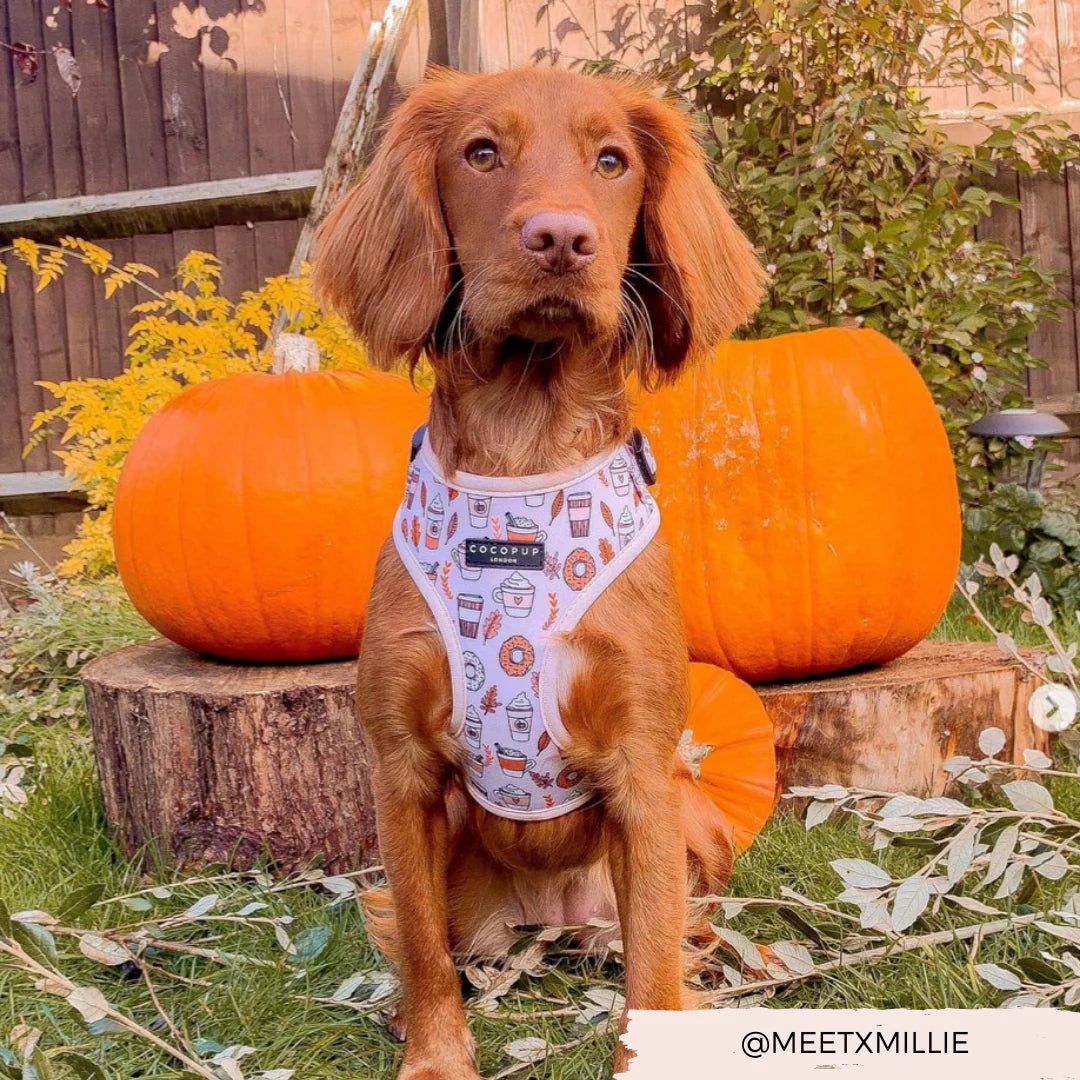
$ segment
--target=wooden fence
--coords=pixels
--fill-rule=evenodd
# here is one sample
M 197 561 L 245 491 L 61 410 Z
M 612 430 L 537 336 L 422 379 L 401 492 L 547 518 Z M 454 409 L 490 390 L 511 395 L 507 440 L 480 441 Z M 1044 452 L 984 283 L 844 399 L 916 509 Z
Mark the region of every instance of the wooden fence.
M 346 88 L 373 18 L 381 13 L 382 0 L 127 0 L 46 4 L 0 0 L 0 44 L 26 43 L 39 52 L 40 70 L 32 79 L 4 48 L 0 55 L 0 211 L 15 204 L 280 174 L 294 177 L 321 166 Z M 99 283 L 78 272 L 36 294 L 26 273 L 14 270 L 0 306 L 0 473 L 55 468 L 46 445 L 22 459 L 30 418 L 47 400 L 36 381 L 117 373 L 121 368 L 129 316 L 124 302 L 104 301 Z M 566 64 L 607 54 L 635 66 L 658 54 L 659 26 L 682 26 L 690 48 L 701 4 L 650 0 L 473 0 L 475 63 L 488 71 L 544 58 Z M 211 226 L 152 232 L 135 228 L 100 241 L 119 261 L 138 260 L 166 274 L 180 256 L 195 247 L 216 253 L 224 262 L 224 290 L 231 296 L 286 267 L 299 231 L 298 206 L 284 197 L 271 212 Z M 1020 212 L 998 211 L 986 230 L 1018 250 L 1036 252 L 1045 265 L 1064 271 L 1063 287 L 1071 299 L 1080 289 L 1080 176 L 1010 181 L 1023 206 Z M 1024 69 L 1038 85 L 1034 95 L 1017 95 L 1008 89 L 977 95 L 1010 106 L 1033 102 L 1074 118 L 1080 99 L 1080 0 L 1007 0 L 1033 13 L 1037 28 L 1017 44 Z M 1052 366 L 1031 376 L 1036 396 L 1080 390 L 1080 348 L 1077 321 L 1073 318 L 1039 331 L 1035 345 Z M 399 61 L 399 80 L 406 85 L 420 76 L 429 53 L 429 13 L 422 7 Z M 946 122 L 962 122 L 976 97 L 966 86 L 930 88 Z M 56 60 L 67 50 L 76 60 L 81 82 L 74 96 Z M 1006 0 L 980 0 L 971 17 L 990 16 Z

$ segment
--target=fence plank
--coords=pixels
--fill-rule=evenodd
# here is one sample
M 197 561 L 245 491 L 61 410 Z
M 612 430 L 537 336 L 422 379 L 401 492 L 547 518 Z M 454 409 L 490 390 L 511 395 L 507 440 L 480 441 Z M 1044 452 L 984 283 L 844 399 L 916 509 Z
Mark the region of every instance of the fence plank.
M 508 28 L 508 5 L 498 0 L 479 0 L 480 18 L 480 70 L 487 72 L 505 71 L 512 66 Z
M 137 189 L 157 187 L 168 183 L 168 165 L 166 157 L 161 78 L 157 56 L 161 43 L 161 25 L 156 16 L 154 0 L 126 0 L 115 8 L 115 29 L 123 123 L 124 147 L 130 187 Z
M 159 63 L 162 91 L 166 155 L 170 183 L 195 183 L 209 178 L 207 154 L 207 122 L 202 71 L 199 61 L 202 36 L 192 25 L 194 20 L 188 9 L 169 0 L 156 0 L 159 39 L 167 50 L 161 54 Z M 173 8 L 184 22 L 177 22 L 174 18 Z
M 331 13 L 329 0 L 285 0 L 288 58 L 288 87 L 295 132 L 294 149 L 294 169 L 321 168 L 335 123 L 332 71 Z
M 1024 253 L 1033 255 L 1043 268 L 1065 273 L 1059 287 L 1065 296 L 1071 298 L 1072 293 L 1068 198 L 1064 177 L 1038 175 L 1020 178 L 1020 191 Z M 1029 390 L 1036 400 L 1053 395 L 1075 391 L 1080 387 L 1075 324 L 1071 318 L 1043 323 L 1031 336 L 1031 350 L 1049 363 L 1047 369 L 1031 369 L 1029 373 Z
M 368 0 L 330 0 L 332 44 L 332 62 L 331 67 L 333 82 L 334 104 L 333 112 L 335 118 L 339 115 L 354 71 L 364 46 L 372 17 L 371 8 Z

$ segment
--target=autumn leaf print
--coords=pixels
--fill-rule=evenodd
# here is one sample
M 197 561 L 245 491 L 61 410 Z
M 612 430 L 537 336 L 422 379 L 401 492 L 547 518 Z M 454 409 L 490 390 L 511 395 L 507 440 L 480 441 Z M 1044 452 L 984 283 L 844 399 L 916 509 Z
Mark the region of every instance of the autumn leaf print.
M 554 522 L 556 518 L 562 510 L 565 500 L 565 493 L 561 489 L 554 498 L 552 504 L 549 524 Z
M 542 626 L 542 630 L 548 630 L 553 626 L 557 618 L 559 611 L 558 598 L 555 592 L 548 593 L 549 603 L 549 615 Z
M 540 693 L 539 676 L 539 671 L 534 671 L 530 677 L 531 687 L 534 695 L 538 697 Z M 542 741 L 546 732 L 541 735 L 541 741 Z M 538 748 L 543 749 L 543 744 Z
M 448 487 L 447 489 L 448 501 L 454 501 L 458 497 L 459 493 L 458 489 Z
M 427 495 L 426 482 L 422 481 L 420 491 L 420 505 L 422 510 L 426 509 Z
M 453 600 L 453 593 L 449 585 L 449 577 L 452 565 L 450 561 L 446 561 L 443 565 L 440 575 L 440 584 L 445 596 L 449 599 Z
M 599 544 L 599 552 L 601 560 L 605 564 L 609 563 L 615 558 L 615 553 L 611 544 L 607 538 L 601 538 Z
M 490 767 L 494 762 L 494 755 L 490 745 L 485 744 L 483 749 L 484 751 L 484 759 L 485 767 Z
M 543 572 L 550 580 L 556 580 L 561 575 L 562 560 L 558 553 L 548 553 L 544 558 Z
M 542 797 L 546 808 L 551 808 L 554 804 L 554 800 L 553 796 L 549 794 L 546 794 Z
M 602 499 L 600 503 L 601 514 L 605 522 L 614 534 L 615 530 L 615 525 L 613 515 L 611 509 Z
M 400 524 L 402 536 L 408 543 L 409 537 L 408 521 L 407 517 L 403 517 Z
M 456 532 L 458 523 L 458 514 L 455 512 L 450 518 L 447 525 L 446 536 L 446 540 L 449 541 L 453 537 Z
M 642 498 L 641 492 L 636 483 L 633 485 L 633 501 L 635 508 L 640 505 Z
M 492 539 L 498 540 L 502 539 L 501 524 L 498 518 L 490 518 L 492 535 Z
M 485 641 L 491 640 L 498 632 L 501 625 L 502 617 L 500 612 L 492 610 L 485 621 L 483 630 Z
M 485 693 L 481 700 L 481 709 L 487 714 L 493 714 L 502 704 L 497 698 L 497 688 L 493 683 Z
M 411 537 L 414 547 L 419 547 L 420 537 L 420 526 L 418 516 L 414 515 L 412 519 Z
M 553 779 L 550 774 L 531 771 L 529 775 L 538 788 L 545 789 L 550 788 L 553 783 Z
M 597 475 L 603 486 L 608 487 L 610 486 L 609 482 L 605 473 L 604 469 L 599 470 Z

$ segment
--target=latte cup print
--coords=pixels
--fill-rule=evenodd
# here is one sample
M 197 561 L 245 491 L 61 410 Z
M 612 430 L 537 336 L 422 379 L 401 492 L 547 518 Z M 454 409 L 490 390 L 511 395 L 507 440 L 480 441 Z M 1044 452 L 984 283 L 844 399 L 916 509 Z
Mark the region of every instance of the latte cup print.
M 516 778 L 522 778 L 526 772 L 534 767 L 535 761 L 526 757 L 521 751 L 496 744 L 496 754 L 499 765 L 505 775 Z
M 409 509 L 412 508 L 418 481 L 419 475 L 418 471 L 415 467 L 411 467 L 408 472 L 407 477 L 406 500 L 406 504 Z
M 635 533 L 635 529 L 633 517 L 629 508 L 625 506 L 617 522 L 617 536 L 620 550 L 626 547 L 632 539 Z
M 512 784 L 497 789 L 496 796 L 498 802 L 506 808 L 522 810 L 529 810 L 532 794 Z
M 489 523 L 491 496 L 469 495 L 468 500 L 468 509 L 471 526 L 475 528 L 486 528 Z
M 523 690 L 517 694 L 506 706 L 506 713 L 512 739 L 516 741 L 528 741 L 531 733 L 531 728 L 534 712 L 533 706 Z
M 612 484 L 617 494 L 624 495 L 629 493 L 631 481 L 630 466 L 620 454 L 613 461 L 610 467 Z
M 507 512 L 506 540 L 510 542 L 517 543 L 543 543 L 546 539 L 546 532 L 542 531 L 537 523 L 529 518 L 522 516 L 516 518 Z
M 466 565 L 465 545 L 463 541 L 452 550 L 452 558 L 460 573 L 463 580 L 476 580 L 480 578 L 481 574 L 481 567 L 470 567 Z
M 535 587 L 521 574 L 515 571 L 494 589 L 492 595 L 496 602 L 503 606 L 507 617 L 524 619 L 530 615 L 535 597 Z
M 435 582 L 438 571 L 438 562 L 425 562 L 421 561 L 420 566 L 430 581 Z
M 545 497 L 544 493 L 534 494 L 536 493 L 526 495 L 524 500 L 526 505 L 532 507 L 540 506 L 544 505 Z
M 427 508 L 426 515 L 425 546 L 430 549 L 438 548 L 443 526 L 445 511 L 440 496 L 436 495 Z
M 567 505 L 571 536 L 577 538 L 589 536 L 591 515 L 592 497 L 592 492 L 577 492 L 567 495 Z
M 483 754 L 479 753 L 469 752 L 467 758 L 467 764 L 469 771 L 476 780 L 483 780 L 485 772 L 485 763 Z
M 484 603 L 483 597 L 476 594 L 467 594 L 463 593 L 458 596 L 458 611 L 459 631 L 464 638 L 476 639 Z
M 469 706 L 466 711 L 464 726 L 465 739 L 468 744 L 476 748 L 480 748 L 482 736 L 482 720 L 476 710 L 473 706 Z

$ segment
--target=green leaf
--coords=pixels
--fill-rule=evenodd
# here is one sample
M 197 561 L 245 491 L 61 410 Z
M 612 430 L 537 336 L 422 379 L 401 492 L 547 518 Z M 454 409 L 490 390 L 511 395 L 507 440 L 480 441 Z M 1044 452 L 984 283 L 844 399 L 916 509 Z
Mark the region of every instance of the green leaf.
M 332 932 L 330 928 L 325 926 L 316 926 L 303 929 L 293 940 L 294 952 L 289 955 L 290 962 L 298 962 L 309 961 L 318 957 L 325 949 L 330 940 Z
M 1062 980 L 1064 975 L 1038 956 L 1028 956 L 1016 959 L 1015 963 L 1030 981 L 1050 985 L 1058 985 Z
M 92 883 L 76 890 L 67 897 L 59 906 L 56 914 L 59 921 L 64 922 L 74 921 L 89 910 L 102 898 L 105 888 L 104 883 Z
M 71 1050 L 58 1050 L 49 1054 L 50 1058 L 61 1062 L 82 1080 L 108 1080 L 107 1074 L 97 1063 L 84 1055 Z
M 24 950 L 32 958 L 47 966 L 54 966 L 59 960 L 54 936 L 47 928 L 35 923 L 12 920 L 12 937 Z

